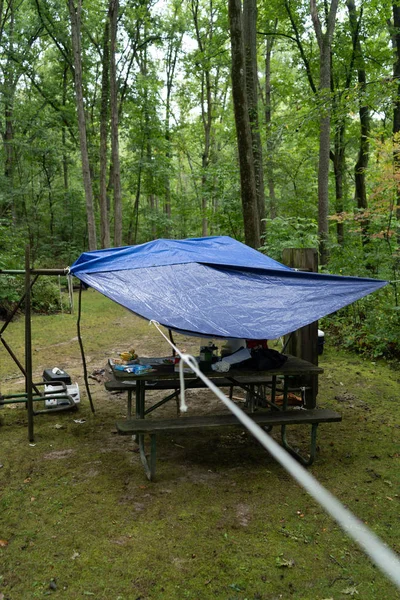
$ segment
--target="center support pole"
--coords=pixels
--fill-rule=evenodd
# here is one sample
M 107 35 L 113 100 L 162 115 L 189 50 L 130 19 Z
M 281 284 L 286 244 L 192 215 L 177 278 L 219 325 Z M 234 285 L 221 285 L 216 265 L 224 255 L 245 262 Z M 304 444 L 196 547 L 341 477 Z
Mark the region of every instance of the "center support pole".
M 28 437 L 30 442 L 34 442 L 34 419 L 33 402 L 32 379 L 32 351 L 31 328 L 31 281 L 30 258 L 30 249 L 28 244 L 25 250 L 25 360 L 26 382 L 27 406 L 28 416 Z

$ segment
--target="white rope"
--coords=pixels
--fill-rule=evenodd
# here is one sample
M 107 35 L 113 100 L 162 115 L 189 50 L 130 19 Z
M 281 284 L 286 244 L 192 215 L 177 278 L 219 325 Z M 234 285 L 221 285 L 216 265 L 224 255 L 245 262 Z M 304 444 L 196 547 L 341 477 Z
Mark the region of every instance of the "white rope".
M 248 430 L 261 444 L 324 509 L 359 545 L 370 558 L 400 590 L 400 560 L 396 554 L 383 543 L 381 539 L 368 528 L 332 494 L 327 490 L 283 448 L 260 427 L 201 372 L 197 365 L 197 361 L 192 356 L 182 353 L 165 335 L 156 321 L 150 321 L 173 348 L 181 358 L 181 366 L 185 362 L 192 370 L 206 385 L 231 411 Z M 181 393 L 184 394 L 183 371 L 180 367 Z

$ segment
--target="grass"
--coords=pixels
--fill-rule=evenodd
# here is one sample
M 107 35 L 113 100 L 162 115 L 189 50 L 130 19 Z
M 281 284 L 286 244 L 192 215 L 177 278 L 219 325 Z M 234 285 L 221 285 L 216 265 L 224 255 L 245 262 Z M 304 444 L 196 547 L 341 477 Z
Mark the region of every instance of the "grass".
M 239 430 L 160 436 L 157 483 L 148 484 L 131 438 L 116 436 L 115 421 L 126 413 L 125 397 L 106 393 L 102 381 L 90 380 L 97 413 L 92 416 L 84 390 L 74 315 L 33 317 L 34 378 L 40 380 L 43 368 L 56 365 L 66 369 L 80 385 L 82 399 L 79 411 L 35 416 L 35 446 L 28 445 L 26 412 L 22 405 L 9 405 L 0 411 L 0 584 L 0 599 L 21 600 L 46 597 L 121 600 L 189 599 L 254 600 L 292 599 L 311 600 L 358 598 L 363 600 L 398 599 L 400 594 L 361 551 L 305 492 L 251 439 Z M 344 415 L 342 423 L 321 425 L 318 436 L 319 452 L 311 472 L 394 550 L 400 552 L 399 487 L 400 436 L 399 371 L 382 362 L 374 362 L 329 347 L 329 342 L 320 361 L 326 372 L 320 377 L 319 405 L 336 409 Z M 92 291 L 84 293 L 82 328 L 90 373 L 105 367 L 107 358 L 132 345 L 142 354 L 161 355 L 169 349 L 153 328 Z M 0 377 L 2 394 L 24 388 L 17 369 L 0 349 Z M 3 335 L 19 356 L 23 356 L 23 319 L 10 325 Z M 217 402 L 206 391 L 193 391 L 189 409 L 213 410 Z M 303 447 L 308 437 L 299 426 L 292 431 L 296 444 Z M 178 337 L 180 347 L 199 347 L 200 340 Z M 175 405 L 161 409 L 174 415 Z

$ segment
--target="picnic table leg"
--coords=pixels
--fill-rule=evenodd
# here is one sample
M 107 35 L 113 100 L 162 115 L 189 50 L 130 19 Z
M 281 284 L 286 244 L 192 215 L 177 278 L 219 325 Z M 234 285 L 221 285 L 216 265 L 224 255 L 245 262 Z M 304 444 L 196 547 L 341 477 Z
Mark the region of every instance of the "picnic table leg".
M 145 470 L 146 475 L 149 481 L 154 481 L 155 477 L 156 469 L 156 434 L 152 433 L 150 436 L 150 459 L 149 461 L 145 451 L 144 434 L 140 434 L 138 437 L 140 457 Z
M 132 391 L 130 388 L 127 393 L 128 393 L 127 408 L 127 415 L 129 419 L 131 418 L 132 414 Z
M 314 423 L 311 427 L 310 451 L 309 458 L 305 458 L 290 445 L 287 440 L 286 425 L 281 425 L 281 436 L 282 444 L 286 450 L 300 462 L 304 466 L 310 466 L 314 462 L 316 449 L 316 443 L 317 431 L 318 423 Z M 289 377 L 284 377 L 283 406 L 283 410 L 287 410 L 288 395 Z
M 141 461 L 144 467 L 147 478 L 151 481 L 154 481 L 156 466 L 156 434 L 150 434 L 150 461 L 148 460 L 145 449 L 145 445 L 144 434 L 137 434 L 137 442 L 139 446 L 139 450 Z M 145 380 L 136 380 L 136 417 L 140 419 L 145 419 Z
M 316 447 L 317 431 L 318 423 L 312 423 L 311 428 L 310 451 L 309 458 L 306 458 L 298 452 L 288 443 L 286 433 L 286 425 L 281 425 L 281 435 L 282 443 L 285 449 L 293 456 L 304 466 L 310 466 L 314 462 L 316 451 Z

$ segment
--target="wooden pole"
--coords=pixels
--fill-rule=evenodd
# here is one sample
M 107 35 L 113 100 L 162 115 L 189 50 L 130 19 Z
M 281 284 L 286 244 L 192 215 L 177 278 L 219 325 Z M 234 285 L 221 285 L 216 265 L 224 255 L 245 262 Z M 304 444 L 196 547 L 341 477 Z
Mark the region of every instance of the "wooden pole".
M 289 354 L 296 356 L 314 364 L 318 366 L 318 320 L 290 334 L 290 338 L 286 335 L 287 342 L 286 349 Z M 318 251 L 313 248 L 288 248 L 283 250 L 283 263 L 288 266 L 298 269 L 299 271 L 314 272 L 318 272 Z M 305 392 L 305 400 L 306 408 L 315 408 L 318 391 L 318 376 L 312 375 L 296 383 L 307 388 Z
M 28 244 L 25 250 L 25 360 L 26 382 L 27 406 L 28 414 L 28 437 L 30 442 L 34 442 L 34 425 L 33 420 L 34 416 L 33 407 L 32 378 L 32 354 L 31 331 L 31 282 L 30 259 L 30 249 Z

